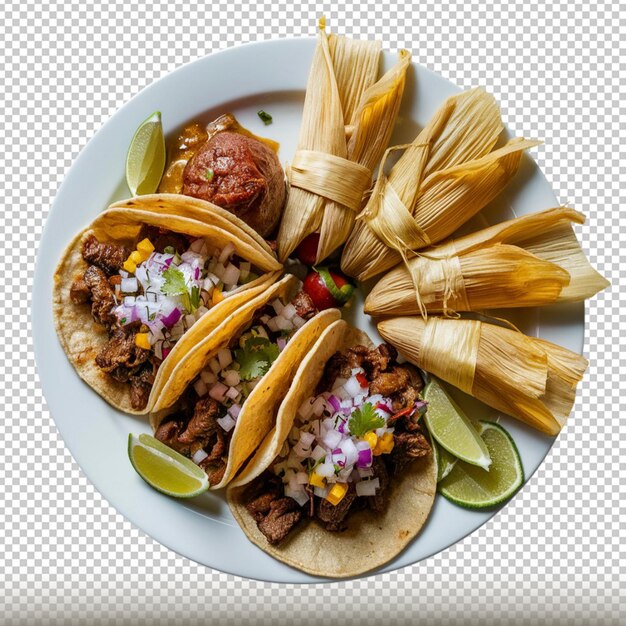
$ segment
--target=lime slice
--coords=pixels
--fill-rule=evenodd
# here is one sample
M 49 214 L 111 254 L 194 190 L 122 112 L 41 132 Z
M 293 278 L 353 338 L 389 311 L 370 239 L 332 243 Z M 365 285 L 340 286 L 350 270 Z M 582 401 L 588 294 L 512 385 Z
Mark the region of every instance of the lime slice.
M 129 433 L 128 448 L 128 453 L 132 466 L 143 479 L 154 488 L 167 495 L 182 498 L 193 497 L 207 490 L 209 486 L 208 475 L 190 460 L 151 436 L 146 434 L 134 435 Z
M 424 417 L 425 422 L 428 429 L 440 446 L 456 457 L 472 464 L 488 469 L 491 462 L 487 448 L 473 423 L 447 393 L 439 381 L 431 376 L 431 381 L 424 390 L 424 399 L 428 404 L 428 409 Z
M 448 475 L 457 462 L 457 458 L 453 456 L 446 450 L 434 442 L 433 448 L 438 469 L 438 475 L 437 482 L 439 482 Z
M 501 503 L 508 499 L 517 491 L 524 481 L 524 474 L 522 464 L 515 444 L 509 434 L 498 424 L 491 422 L 479 422 L 482 428 L 481 435 L 491 455 L 492 463 L 488 471 L 462 461 L 458 461 L 452 470 L 439 484 L 439 490 L 447 499 L 463 507 L 478 509 L 492 507 Z
M 141 124 L 133 136 L 128 152 L 126 162 L 126 180 L 132 195 L 141 195 L 154 193 L 157 189 L 164 171 L 166 156 L 166 152 L 160 112 L 156 111 Z

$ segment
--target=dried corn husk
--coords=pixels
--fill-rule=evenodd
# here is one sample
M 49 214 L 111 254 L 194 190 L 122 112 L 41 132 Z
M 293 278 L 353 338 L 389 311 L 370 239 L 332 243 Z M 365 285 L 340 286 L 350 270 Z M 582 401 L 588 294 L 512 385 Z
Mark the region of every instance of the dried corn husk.
M 391 136 L 404 89 L 407 68 L 410 63 L 410 53 L 403 49 L 395 66 L 376 83 L 380 50 L 380 42 L 352 40 L 341 36 L 327 35 L 321 26 L 308 81 L 298 148 L 288 171 L 290 191 L 277 240 L 279 258 L 283 262 L 307 235 L 319 230 L 318 262 L 328 256 L 332 251 L 345 242 L 353 227 L 356 215 L 361 208 L 363 195 L 371 185 L 372 173 L 382 156 Z M 346 126 L 350 129 L 349 138 L 346 133 Z
M 476 320 L 466 320 L 431 317 L 426 321 L 418 316 L 391 318 L 378 323 L 378 330 L 384 339 L 395 346 L 405 358 L 432 374 L 470 394 L 491 407 L 510 415 L 547 434 L 554 435 L 560 431 L 571 411 L 575 398 L 576 385 L 581 380 L 588 363 L 582 356 L 551 343 L 496 325 Z
M 503 129 L 498 108 L 493 98 L 481 89 L 474 89 L 449 98 L 411 144 L 390 149 L 404 149 L 404 153 L 387 176 L 381 169 L 373 191 L 366 206 L 359 216 L 343 252 L 341 265 L 344 272 L 361 280 L 366 280 L 394 266 L 413 251 L 436 243 L 448 236 L 497 196 L 517 171 L 523 151 L 538 144 L 521 138 L 511 139 L 501 148 L 493 149 Z
M 540 306 L 558 302 L 567 302 L 585 300 L 610 284 L 591 267 L 573 231 L 572 224 L 585 222 L 583 215 L 571 209 L 561 207 L 517 218 L 425 250 L 422 255 L 409 259 L 407 264 L 400 264 L 383 277 L 372 290 L 365 302 L 365 312 L 374 315 L 403 315 L 420 313 L 424 307 L 428 312 L 475 311 L 494 308 Z

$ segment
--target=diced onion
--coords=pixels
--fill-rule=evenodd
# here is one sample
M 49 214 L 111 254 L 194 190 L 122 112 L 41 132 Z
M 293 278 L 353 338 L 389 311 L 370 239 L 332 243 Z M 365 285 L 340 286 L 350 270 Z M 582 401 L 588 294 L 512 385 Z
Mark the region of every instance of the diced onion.
M 283 303 L 278 299 L 275 299 L 271 304 L 275 311 L 277 315 L 280 315 L 284 307 Z
M 204 382 L 208 385 L 217 382 L 217 378 L 215 374 L 210 370 L 208 369 L 204 369 L 200 374 L 201 377 Z
M 336 448 L 342 440 L 342 434 L 335 430 L 328 430 L 324 436 L 323 441 L 325 445 L 332 449 Z
M 276 341 L 277 346 L 280 352 L 281 351 L 282 352 L 286 346 L 287 342 L 286 338 L 283 337 L 279 337 Z
M 293 304 L 289 303 L 283 309 L 280 314 L 284 318 L 288 320 L 291 320 L 296 314 L 296 310 Z
M 322 488 L 318 487 L 314 487 L 314 495 L 315 495 L 321 498 L 326 498 L 330 490 L 331 489 L 327 486 Z
M 326 456 L 327 452 L 324 448 L 318 445 L 314 449 L 311 454 L 311 458 L 312 458 L 317 461 L 318 460 L 323 457 Z
M 193 454 L 192 459 L 195 464 L 199 464 L 205 459 L 209 456 L 203 449 L 199 449 Z
M 224 348 L 219 350 L 217 357 L 219 361 L 220 369 L 224 369 L 230 365 L 233 361 L 232 353 L 228 348 Z
M 230 432 L 236 424 L 235 420 L 228 414 L 216 420 L 219 425 L 227 432 Z
M 228 386 L 233 387 L 240 383 L 240 378 L 239 373 L 235 370 L 227 370 L 224 374 L 224 381 Z
M 218 382 L 209 390 L 209 396 L 219 402 L 223 402 L 225 395 L 229 388 L 222 383 Z
M 291 498 L 297 502 L 299 506 L 304 506 L 309 500 L 309 496 L 304 487 L 293 489 L 290 487 L 285 487 L 285 495 Z
M 236 285 L 240 277 L 240 271 L 238 267 L 230 263 L 226 268 L 222 276 L 222 279 L 225 284 L 230 286 L 232 285 Z
M 221 370 L 222 369 L 219 362 L 217 358 L 213 357 L 209 362 L 209 367 L 214 374 L 218 374 Z
M 374 496 L 376 493 L 376 491 L 379 487 L 380 480 L 377 478 L 369 480 L 363 480 L 356 483 L 356 492 L 358 496 Z
M 125 296 L 123 301 L 124 305 L 124 306 L 131 307 L 135 305 L 136 300 L 135 296 Z
M 356 377 L 357 376 L 353 376 L 345 383 L 344 387 L 347 394 L 352 398 L 354 398 L 361 394 L 362 390 L 361 384 Z
M 326 405 L 325 399 L 320 395 L 313 404 L 312 409 L 312 414 L 316 416 L 320 416 L 323 412 Z
M 218 259 L 220 264 L 225 264 L 226 262 L 235 251 L 235 246 L 229 242 L 223 249 Z
M 346 457 L 346 466 L 354 465 L 358 457 L 358 453 L 356 447 L 354 443 L 351 439 L 344 439 L 341 443 L 340 448 Z
M 291 320 L 295 328 L 298 329 L 302 327 L 302 326 L 306 324 L 306 320 L 297 315 L 295 315 Z
M 332 463 L 325 462 L 317 466 L 315 470 L 316 473 L 321 476 L 327 478 L 334 475 L 335 471 L 334 467 Z
M 121 283 L 121 291 L 125 293 L 133 293 L 137 292 L 139 288 L 137 278 L 132 277 L 130 278 L 122 278 Z
M 300 471 L 296 474 L 295 481 L 297 484 L 304 485 L 308 484 L 308 475 L 305 471 Z
M 301 404 L 298 410 L 298 414 L 306 421 L 312 415 L 313 411 L 313 403 L 311 398 L 308 398 Z
M 235 403 L 228 410 L 228 412 L 234 420 L 238 418 L 241 411 L 241 407 L 240 405 Z
M 300 440 L 305 447 L 310 447 L 313 443 L 315 439 L 315 435 L 311 433 L 303 431 L 300 434 Z
M 230 386 L 225 394 L 225 396 L 233 400 L 237 399 L 239 395 L 239 391 L 234 387 Z

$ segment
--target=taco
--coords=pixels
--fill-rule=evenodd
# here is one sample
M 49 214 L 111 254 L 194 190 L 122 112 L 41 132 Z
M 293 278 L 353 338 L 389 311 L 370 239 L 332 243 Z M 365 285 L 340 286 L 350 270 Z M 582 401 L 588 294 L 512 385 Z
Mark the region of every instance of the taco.
M 279 409 L 275 429 L 226 492 L 234 516 L 250 540 L 273 557 L 308 573 L 328 577 L 354 576 L 380 566 L 395 557 L 420 531 L 429 515 L 435 497 L 437 469 L 431 446 L 419 422 L 427 407 L 419 395 L 424 384 L 418 371 L 413 366 L 397 364 L 395 348 L 385 344 L 375 348 L 367 335 L 340 320 L 327 328 L 302 362 L 291 389 Z
M 107 209 L 69 244 L 55 272 L 53 300 L 55 324 L 61 344 L 79 375 L 111 405 L 128 413 L 143 414 L 151 410 L 162 388 L 181 357 L 203 337 L 246 302 L 262 292 L 279 277 L 281 267 L 272 252 L 240 225 L 236 217 L 204 211 L 202 222 L 191 218 L 181 211 L 166 213 L 145 206 L 141 210 Z
M 156 402 L 150 421 L 157 439 L 191 459 L 207 472 L 211 488 L 218 489 L 227 484 L 273 429 L 280 404 L 291 386 L 295 373 L 303 358 L 326 327 L 339 319 L 340 313 L 336 308 L 319 312 L 295 276 L 287 275 L 233 313 L 185 355 L 177 364 Z

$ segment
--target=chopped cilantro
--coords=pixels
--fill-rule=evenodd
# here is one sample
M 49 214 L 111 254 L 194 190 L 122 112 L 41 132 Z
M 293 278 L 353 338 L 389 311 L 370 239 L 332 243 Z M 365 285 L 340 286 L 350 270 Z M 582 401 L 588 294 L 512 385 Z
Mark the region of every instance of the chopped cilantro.
M 182 305 L 188 313 L 193 313 L 200 305 L 201 300 L 200 295 L 200 288 L 193 285 L 190 292 L 183 272 L 173 267 L 169 267 L 162 274 L 165 279 L 165 281 L 161 288 L 162 293 L 168 296 L 180 295 Z
M 372 404 L 370 403 L 364 403 L 361 407 L 356 409 L 351 415 L 348 425 L 351 435 L 359 437 L 364 435 L 368 432 L 383 427 L 385 424 L 385 420 L 376 413 Z
M 210 168 L 208 168 L 205 173 L 206 180 L 209 182 L 211 182 L 214 177 L 214 170 Z
M 181 295 L 181 301 L 184 307 L 188 313 L 193 313 L 200 305 L 200 290 L 198 286 L 193 286 L 190 293 L 186 292 Z
M 273 120 L 272 116 L 265 111 L 260 109 L 257 113 L 257 114 L 261 120 L 262 120 L 265 125 L 269 125 L 271 124 Z
M 179 295 L 187 292 L 187 287 L 185 277 L 182 271 L 172 267 L 168 267 L 162 274 L 166 282 L 162 285 L 161 290 L 165 295 L 170 296 Z
M 164 249 L 164 253 L 171 254 L 175 254 L 176 252 L 175 248 L 172 246 L 166 246 Z
M 235 361 L 240 364 L 239 375 L 242 380 L 251 380 L 263 376 L 269 369 L 278 356 L 280 352 L 276 344 L 263 337 L 258 336 L 247 339 L 243 348 L 235 350 Z

